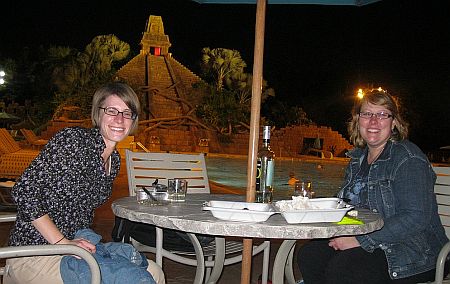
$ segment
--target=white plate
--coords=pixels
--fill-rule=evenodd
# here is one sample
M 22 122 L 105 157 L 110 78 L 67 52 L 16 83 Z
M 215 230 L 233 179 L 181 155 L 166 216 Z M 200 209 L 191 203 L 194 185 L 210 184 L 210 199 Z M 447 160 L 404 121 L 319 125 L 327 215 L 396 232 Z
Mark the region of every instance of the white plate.
M 344 202 L 338 198 L 317 198 L 315 199 L 310 199 L 309 201 L 311 206 L 317 208 L 311 209 L 306 209 L 287 211 L 280 211 L 280 212 L 287 222 L 291 224 L 302 223 L 333 222 L 338 222 L 342 220 L 342 219 L 348 211 L 354 208 L 353 206 L 348 204 Z M 277 205 L 277 201 L 274 206 L 278 209 Z M 285 202 L 291 202 L 289 201 L 282 201 Z
M 255 203 L 242 202 L 220 201 L 210 201 L 206 203 L 201 209 L 211 211 L 212 215 L 217 218 L 223 220 L 231 221 L 250 222 L 263 222 L 267 220 L 273 214 L 277 213 L 274 208 L 271 204 Z

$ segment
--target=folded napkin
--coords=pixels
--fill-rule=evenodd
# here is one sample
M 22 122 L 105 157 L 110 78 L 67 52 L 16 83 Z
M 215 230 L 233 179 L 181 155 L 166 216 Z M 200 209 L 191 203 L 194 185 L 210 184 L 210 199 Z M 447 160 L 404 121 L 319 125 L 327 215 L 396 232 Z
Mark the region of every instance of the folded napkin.
M 342 220 L 339 222 L 337 222 L 337 224 L 342 225 L 360 225 L 364 224 L 364 222 L 356 217 L 344 216 Z

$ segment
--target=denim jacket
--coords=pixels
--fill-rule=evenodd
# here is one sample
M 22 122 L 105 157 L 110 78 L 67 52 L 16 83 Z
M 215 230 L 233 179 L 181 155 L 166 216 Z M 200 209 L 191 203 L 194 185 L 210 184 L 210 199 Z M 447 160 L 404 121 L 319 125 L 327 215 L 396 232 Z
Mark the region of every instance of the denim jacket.
M 101 273 L 101 284 L 125 283 L 156 284 L 153 278 L 147 270 L 148 263 L 146 258 L 137 251 L 131 244 L 112 242 L 104 244 L 100 242 L 101 236 L 90 229 L 83 229 L 76 232 L 75 238 L 83 238 L 88 240 L 92 243 L 96 245 L 96 251 L 93 255 L 99 265 Z M 90 284 L 91 276 L 90 270 L 86 261 L 82 259 L 78 259 L 73 256 L 64 256 L 61 261 L 60 268 L 62 279 L 65 284 Z
M 369 234 L 356 236 L 362 248 L 370 253 L 378 248 L 383 250 L 387 258 L 388 268 L 391 279 L 400 279 L 434 269 L 439 251 L 448 240 L 438 215 L 436 198 L 434 192 L 434 185 L 436 176 L 426 156 L 417 146 L 409 141 L 405 140 L 397 142 L 388 141 L 380 157 L 372 164 L 368 174 L 368 205 L 369 209 L 380 214 L 385 222 L 383 228 Z M 342 197 L 350 186 L 352 179 L 356 175 L 368 149 L 355 148 L 348 155 L 351 159 L 346 169 L 344 185 L 337 196 Z

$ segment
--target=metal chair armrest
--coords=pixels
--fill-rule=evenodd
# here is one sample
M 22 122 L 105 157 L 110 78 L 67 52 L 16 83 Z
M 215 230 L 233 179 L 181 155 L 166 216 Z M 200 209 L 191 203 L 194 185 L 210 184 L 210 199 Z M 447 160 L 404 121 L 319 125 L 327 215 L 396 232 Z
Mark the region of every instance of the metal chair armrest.
M 87 263 L 91 271 L 91 284 L 101 284 L 101 279 L 100 270 L 98 264 L 93 255 L 84 249 L 77 246 L 71 245 L 33 245 L 31 246 L 13 246 L 0 248 L 0 258 L 10 258 L 32 256 L 59 255 L 63 255 L 67 254 L 72 255 L 76 255 L 84 259 Z
M 450 252 L 450 242 L 447 242 L 441 250 L 438 256 L 437 261 L 436 267 L 435 282 L 433 283 L 437 284 L 441 284 L 443 280 L 444 276 L 444 268 L 447 256 Z

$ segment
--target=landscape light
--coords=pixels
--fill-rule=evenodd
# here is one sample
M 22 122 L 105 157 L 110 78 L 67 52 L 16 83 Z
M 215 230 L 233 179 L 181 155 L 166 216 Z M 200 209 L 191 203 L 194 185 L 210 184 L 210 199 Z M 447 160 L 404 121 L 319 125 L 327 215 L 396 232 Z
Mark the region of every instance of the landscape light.
M 0 70 L 0 85 L 3 85 L 5 82 L 4 78 L 6 74 L 3 70 Z
M 357 93 L 357 97 L 360 99 L 362 99 L 364 97 L 364 93 L 363 89 L 358 89 Z

